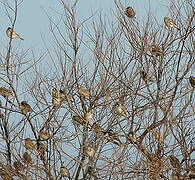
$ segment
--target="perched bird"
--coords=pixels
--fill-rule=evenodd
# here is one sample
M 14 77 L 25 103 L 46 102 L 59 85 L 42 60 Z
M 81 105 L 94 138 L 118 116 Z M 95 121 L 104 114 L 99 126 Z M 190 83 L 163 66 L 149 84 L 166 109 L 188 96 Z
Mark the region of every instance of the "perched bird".
M 70 177 L 70 174 L 69 169 L 63 166 L 61 167 L 60 168 L 60 175 L 63 177 Z
M 100 127 L 102 126 L 98 125 L 100 124 L 94 123 L 93 122 L 92 129 L 97 136 L 98 136 L 104 133 L 104 129 Z
M 20 104 L 21 111 L 25 114 L 29 113 L 27 112 L 32 112 L 32 108 L 31 107 L 26 101 L 22 101 Z
M 164 22 L 166 26 L 171 28 L 174 27 L 178 29 L 179 30 L 181 29 L 179 27 L 173 19 L 169 17 L 165 17 L 164 20 Z
M 131 7 L 127 7 L 125 13 L 125 15 L 129 18 L 135 18 L 136 13 L 134 9 Z
M 84 122 L 83 121 L 81 117 L 77 115 L 73 115 L 72 117 L 73 123 L 77 125 L 77 126 L 82 125 L 83 125 Z
M 46 145 L 40 142 L 36 144 L 37 149 L 39 152 L 40 157 L 41 155 L 41 158 L 44 156 L 45 152 L 47 149 Z
M 84 88 L 79 88 L 78 91 L 80 95 L 86 97 L 90 97 L 91 95 L 89 91 L 90 90 L 88 90 Z
M 52 91 L 51 95 L 52 93 L 52 104 L 54 108 L 55 106 L 55 108 L 60 106 L 63 100 L 61 96 L 60 92 L 57 88 L 53 88 Z
M 19 161 L 15 161 L 13 164 L 14 168 L 18 171 L 22 171 L 24 169 L 24 165 Z
M 25 40 L 21 37 L 20 36 L 20 35 L 15 32 L 11 27 L 8 27 L 6 31 L 7 36 L 10 38 L 20 38 L 18 39 Z
M 182 173 L 176 172 L 173 171 L 171 177 L 173 178 L 170 180 L 184 180 L 185 179 L 183 175 L 180 174 Z
M 84 153 L 89 157 L 93 157 L 95 155 L 95 151 L 93 147 L 88 146 L 84 148 Z
M 53 136 L 47 131 L 43 130 L 42 129 L 39 133 L 40 138 L 43 140 L 47 140 L 51 138 Z
M 93 114 L 91 110 L 87 111 L 84 115 L 84 118 L 87 123 L 90 123 L 93 118 Z
M 60 94 L 61 101 L 70 101 L 71 100 L 71 96 L 67 95 L 67 92 L 64 90 L 59 90 Z
M 146 83 L 154 81 L 153 80 L 153 79 L 150 73 L 146 73 L 145 69 L 144 71 L 143 69 L 141 72 L 140 70 L 140 75 L 141 77 Z
M 26 149 L 33 150 L 35 149 L 35 145 L 32 140 L 33 139 L 27 138 L 26 137 L 24 145 Z
M 189 82 L 192 87 L 195 88 L 195 77 L 191 76 L 189 78 Z
M 181 165 L 179 161 L 175 156 L 171 155 L 170 154 L 169 158 L 171 166 L 175 169 L 178 170 L 181 168 Z
M 153 44 L 152 46 L 151 44 L 151 52 L 154 56 L 158 57 L 159 56 L 164 56 L 164 53 L 162 49 L 158 46 Z
M 159 142 L 164 143 L 165 136 L 164 135 L 164 134 L 159 131 L 155 131 L 153 134 L 154 136 Z
M 190 179 L 191 180 L 195 180 L 195 164 L 190 165 L 187 169 L 187 174 Z
M 13 94 L 11 90 L 4 87 L 0 87 L 0 95 L 3 95 L 1 96 L 6 97 L 13 96 Z
M 24 161 L 27 163 L 33 164 L 32 163 L 32 159 L 29 153 L 28 152 L 24 152 L 23 157 Z
M 116 102 L 112 108 L 112 113 L 120 116 L 125 116 L 125 109 L 124 105 L 120 102 Z

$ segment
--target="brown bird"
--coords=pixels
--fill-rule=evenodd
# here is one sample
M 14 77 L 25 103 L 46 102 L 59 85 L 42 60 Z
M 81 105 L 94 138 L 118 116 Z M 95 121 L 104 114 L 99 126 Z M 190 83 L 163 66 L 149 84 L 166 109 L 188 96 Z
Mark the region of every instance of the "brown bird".
M 195 77 L 191 76 L 189 78 L 189 82 L 192 87 L 195 88 Z
M 45 152 L 47 149 L 46 145 L 40 142 L 36 144 L 37 148 L 37 149 L 39 152 L 40 157 L 42 158 L 44 156 Z
M 195 164 L 190 165 L 187 169 L 187 174 L 190 179 L 191 180 L 195 180 Z
M 63 166 L 61 167 L 60 168 L 60 175 L 63 177 L 70 177 L 70 174 L 69 169 Z
M 102 136 L 100 135 L 104 133 L 104 129 L 102 128 L 101 127 L 99 124 L 95 123 L 93 123 L 92 127 L 91 127 L 94 132 L 97 136 Z
M 84 118 L 87 123 L 90 123 L 93 118 L 93 114 L 91 110 L 89 110 L 84 114 Z
M 95 155 L 95 151 L 93 147 L 89 146 L 88 146 L 84 148 L 84 153 L 89 157 L 93 157 Z
M 32 159 L 29 153 L 28 152 L 24 152 L 23 157 L 24 161 L 27 163 L 33 164 L 32 163 Z
M 169 17 L 165 17 L 164 20 L 164 22 L 166 26 L 171 28 L 174 27 L 178 29 L 179 31 L 180 29 L 176 23 L 173 19 Z
M 14 168 L 18 171 L 22 171 L 24 169 L 24 165 L 19 161 L 15 161 L 13 164 Z
M 10 38 L 20 38 L 18 39 L 25 40 L 21 37 L 20 36 L 20 35 L 15 32 L 11 27 L 8 27 L 6 31 L 7 36 Z
M 153 80 L 153 79 L 150 73 L 148 71 L 147 74 L 145 70 L 141 70 L 143 71 L 140 71 L 140 75 L 143 80 L 147 83 L 154 81 Z
M 136 13 L 134 9 L 131 7 L 127 7 L 125 13 L 125 15 L 129 18 L 135 18 Z
M 32 112 L 32 108 L 31 107 L 26 101 L 22 101 L 20 104 L 21 111 L 25 114 L 29 113 L 27 112 Z
M 73 123 L 77 125 L 78 126 L 83 125 L 84 124 L 83 120 L 80 116 L 76 115 L 73 115 L 72 117 Z
M 6 97 L 13 96 L 13 94 L 11 90 L 4 87 L 0 87 L 0 95 L 3 95 L 1 96 Z
M 47 140 L 51 138 L 53 136 L 47 131 L 43 130 L 42 129 L 39 133 L 40 138 L 43 140 Z
M 120 116 L 125 116 L 125 109 L 124 104 L 123 104 L 120 102 L 116 102 L 113 107 L 112 109 L 112 113 Z
M 82 96 L 86 97 L 90 97 L 91 95 L 89 91 L 89 90 L 86 89 L 81 87 L 81 88 L 78 89 L 79 94 Z
M 153 44 L 152 46 L 151 44 L 151 52 L 153 55 L 158 57 L 159 56 L 164 56 L 164 52 L 162 50 L 159 46 Z
M 178 170 L 181 168 L 181 165 L 179 161 L 175 156 L 171 155 L 170 154 L 169 158 L 171 166 L 175 169 Z
M 57 88 L 53 88 L 52 91 L 52 103 L 53 107 L 59 107 L 60 106 L 62 102 L 62 98 L 61 97 L 60 92 Z
M 26 149 L 33 150 L 35 149 L 35 145 L 32 140 L 33 139 L 27 138 L 26 137 L 24 145 Z

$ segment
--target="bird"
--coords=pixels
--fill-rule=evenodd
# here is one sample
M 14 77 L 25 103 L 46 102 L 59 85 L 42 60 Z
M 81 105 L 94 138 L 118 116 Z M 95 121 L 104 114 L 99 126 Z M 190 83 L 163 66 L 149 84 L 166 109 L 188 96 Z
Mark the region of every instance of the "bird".
M 93 114 L 91 110 L 89 110 L 84 114 L 84 118 L 86 122 L 86 123 L 90 123 L 90 122 L 93 118 Z
M 125 15 L 129 18 L 135 18 L 136 13 L 134 9 L 131 7 L 127 7 L 125 13 Z
M 56 89 L 58 88 L 53 88 L 51 93 L 52 95 L 52 104 L 54 108 L 59 107 L 61 104 L 63 100 L 60 93 L 60 90 Z
M 5 98 L 11 96 L 13 96 L 13 94 L 11 90 L 7 88 L 3 87 L 0 87 L 0 95 L 1 95 Z
M 104 133 L 104 129 L 97 123 L 95 123 L 97 122 L 93 123 L 92 127 L 91 127 L 94 132 L 97 136 L 99 136 Z
M 183 175 L 180 174 L 182 173 L 176 172 L 173 171 L 171 175 L 172 179 L 173 180 L 184 180 L 185 179 Z
M 181 165 L 179 161 L 175 156 L 171 155 L 170 154 L 169 158 L 171 166 L 175 169 L 178 170 L 181 168 Z
M 93 157 L 95 153 L 95 151 L 93 147 L 89 146 L 85 147 L 84 151 L 87 156 L 89 157 Z
M 124 105 L 120 102 L 116 102 L 113 107 L 112 109 L 112 113 L 120 116 L 125 116 L 125 109 Z
M 81 87 L 81 88 L 78 89 L 79 94 L 82 96 L 86 97 L 90 97 L 91 95 L 90 91 L 86 89 Z
M 151 45 L 150 49 L 151 47 L 151 52 L 153 55 L 158 57 L 159 56 L 163 56 L 164 54 L 163 50 L 158 46 L 154 44 L 152 45 Z
M 29 113 L 27 112 L 32 112 L 32 108 L 31 107 L 26 101 L 22 101 L 20 104 L 21 111 L 25 114 Z
M 14 168 L 18 171 L 22 171 L 24 169 L 24 165 L 19 161 L 15 161 L 13 164 Z
M 61 166 L 60 169 L 60 175 L 63 177 L 70 177 L 70 174 L 69 169 L 63 166 Z
M 30 150 L 34 150 L 35 149 L 35 145 L 32 140 L 33 139 L 27 138 L 26 137 L 24 144 L 25 148 Z
M 43 130 L 42 129 L 39 133 L 40 138 L 43 140 L 47 140 L 51 138 L 53 136 L 47 131 Z
M 23 157 L 24 161 L 27 163 L 33 164 L 32 163 L 32 159 L 29 153 L 28 152 L 24 152 Z
M 83 121 L 81 117 L 77 115 L 73 115 L 72 117 L 73 123 L 77 125 L 77 126 L 82 125 L 83 125 L 84 122 Z
M 194 179 L 195 180 L 195 164 L 190 165 L 187 169 L 187 173 L 188 177 L 192 180 Z
M 40 154 L 41 158 L 44 156 L 45 152 L 47 149 L 46 145 L 40 142 L 39 141 L 36 145 L 38 152 L 39 150 L 39 156 Z
M 8 27 L 6 31 L 7 36 L 10 38 L 18 38 L 22 40 L 24 40 L 21 36 L 14 31 L 11 27 Z
M 179 27 L 173 19 L 169 17 L 164 17 L 164 22 L 167 27 L 173 28 L 174 27 L 178 29 L 179 30 L 181 29 Z
M 189 82 L 192 87 L 195 88 L 195 77 L 191 76 L 189 78 Z
M 150 73 L 147 72 L 147 74 L 145 70 L 141 70 L 140 73 L 141 78 L 147 83 L 150 82 L 154 81 L 153 80 L 153 79 Z

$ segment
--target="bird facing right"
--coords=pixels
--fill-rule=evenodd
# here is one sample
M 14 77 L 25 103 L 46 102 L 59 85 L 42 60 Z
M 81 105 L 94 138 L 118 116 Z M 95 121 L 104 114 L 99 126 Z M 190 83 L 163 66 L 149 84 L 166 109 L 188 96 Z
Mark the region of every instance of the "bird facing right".
M 25 40 L 21 37 L 20 36 L 20 35 L 15 32 L 11 27 L 8 27 L 6 31 L 7 36 L 10 38 L 20 38 L 18 39 Z

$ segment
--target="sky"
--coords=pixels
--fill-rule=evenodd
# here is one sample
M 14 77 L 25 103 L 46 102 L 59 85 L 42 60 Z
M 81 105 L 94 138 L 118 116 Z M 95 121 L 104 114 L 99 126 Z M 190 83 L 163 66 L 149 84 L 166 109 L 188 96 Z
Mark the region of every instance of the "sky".
M 18 15 L 15 27 L 15 29 L 25 40 L 23 41 L 17 40 L 14 43 L 24 49 L 31 49 L 35 52 L 39 53 L 43 52 L 45 48 L 43 44 L 43 38 L 46 43 L 52 44 L 52 37 L 49 31 L 49 21 L 48 16 L 53 18 L 57 20 L 59 17 L 54 11 L 62 12 L 62 7 L 59 0 L 38 0 L 34 1 L 24 0 L 19 7 L 18 11 Z M 78 18 L 86 18 L 90 16 L 93 12 L 100 11 L 104 14 L 109 17 L 112 13 L 115 8 L 114 0 L 80 0 L 77 6 L 78 12 Z M 146 13 L 149 8 L 150 3 L 151 4 L 152 10 L 155 14 L 161 18 L 167 15 L 168 8 L 166 12 L 166 0 L 124 0 L 123 2 L 125 6 L 132 6 L 136 9 L 137 13 L 137 18 L 140 19 L 144 17 L 143 14 Z M 5 32 L 8 26 L 12 26 L 7 16 L 3 3 L 1 1 L 0 10 L 0 32 L 1 36 L 0 41 L 1 48 L 0 52 L 4 51 L 7 46 L 8 40 L 6 36 Z M 6 1 L 13 6 L 13 0 Z M 63 1 L 73 2 L 73 0 L 65 0 Z

